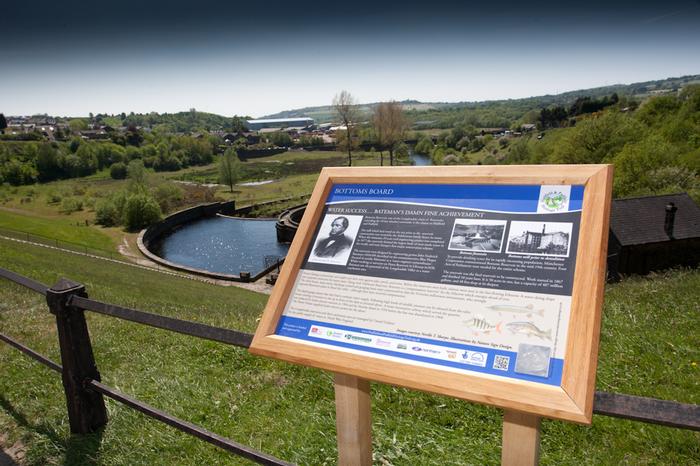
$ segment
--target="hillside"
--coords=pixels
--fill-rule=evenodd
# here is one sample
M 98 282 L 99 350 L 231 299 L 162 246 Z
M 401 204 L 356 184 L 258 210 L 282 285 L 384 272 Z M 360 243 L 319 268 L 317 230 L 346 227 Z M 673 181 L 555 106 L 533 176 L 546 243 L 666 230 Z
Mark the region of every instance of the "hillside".
M 668 92 L 674 92 L 689 84 L 700 83 L 700 74 L 659 80 L 626 84 L 622 84 L 570 91 L 561 94 L 530 97 L 526 98 L 476 102 L 421 102 L 414 100 L 407 100 L 401 102 L 412 123 L 418 126 L 448 128 L 458 123 L 466 122 L 476 126 L 484 127 L 509 126 L 514 121 L 521 119 L 527 112 L 555 105 L 568 106 L 578 98 L 585 97 L 597 98 L 614 94 L 640 99 L 653 95 Z M 265 116 L 260 118 L 280 118 L 307 117 L 314 118 L 318 123 L 331 122 L 334 117 L 332 105 L 288 110 Z M 377 103 L 360 104 L 360 113 L 367 119 Z
M 88 313 L 88 323 L 97 362 L 103 382 L 168 412 L 240 442 L 298 464 L 335 464 L 336 450 L 332 376 L 326 372 L 252 356 L 244 350 Z M 60 377 L 0 342 L 0 432 L 6 433 L 8 445 L 22 438 L 29 464 L 103 465 L 200 464 L 244 464 L 219 450 L 148 419 L 116 402 L 108 401 L 109 423 L 102 433 L 83 437 L 70 435 Z M 700 296 L 700 271 L 678 270 L 643 278 L 637 277 L 607 287 L 596 389 L 698 404 L 700 400 L 697 372 L 699 336 L 697 313 Z M 64 276 L 85 284 L 92 298 L 183 319 L 252 332 L 265 302 L 265 296 L 232 287 L 219 287 L 123 265 L 0 240 L 0 263 L 3 267 L 49 284 Z M 502 412 L 494 408 L 377 383 L 372 385 L 372 414 L 374 450 L 377 464 L 499 464 Z M 545 419 L 542 429 L 542 464 L 696 464 L 700 454 L 698 433 L 595 415 L 591 427 Z M 59 361 L 54 318 L 47 310 L 45 298 L 0 279 L 0 331 Z

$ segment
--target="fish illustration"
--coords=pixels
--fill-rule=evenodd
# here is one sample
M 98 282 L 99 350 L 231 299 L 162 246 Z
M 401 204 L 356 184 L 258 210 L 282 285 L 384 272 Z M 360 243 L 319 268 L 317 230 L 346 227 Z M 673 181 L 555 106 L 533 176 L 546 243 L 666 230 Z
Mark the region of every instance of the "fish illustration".
M 489 322 L 483 318 L 479 317 L 475 317 L 463 322 L 474 329 L 478 330 L 486 334 L 490 333 L 491 330 L 495 329 L 497 333 L 501 333 L 501 327 L 502 321 L 497 324 L 493 324 Z
M 544 309 L 533 310 L 533 304 L 529 304 L 526 306 L 504 305 L 496 305 L 488 306 L 487 309 L 498 312 L 508 312 L 518 314 L 525 314 L 530 318 L 534 312 L 540 316 L 544 316 Z
M 506 324 L 506 328 L 514 334 L 518 333 L 523 334 L 529 336 L 535 336 L 542 339 L 546 339 L 551 340 L 551 329 L 545 331 L 540 329 L 531 322 L 520 321 L 522 322 L 511 322 Z

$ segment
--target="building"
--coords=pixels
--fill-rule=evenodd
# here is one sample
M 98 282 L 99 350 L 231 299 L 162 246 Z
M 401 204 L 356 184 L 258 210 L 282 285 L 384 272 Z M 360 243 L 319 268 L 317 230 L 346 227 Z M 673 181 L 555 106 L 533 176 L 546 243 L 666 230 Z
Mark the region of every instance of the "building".
M 608 280 L 618 280 L 620 274 L 645 274 L 651 271 L 677 266 L 697 266 L 700 262 L 700 207 L 685 193 L 671 195 L 651 196 L 614 200 L 612 204 L 610 223 L 610 231 L 608 247 Z
M 553 232 L 546 232 L 546 224 L 543 224 L 542 232 L 532 231 L 525 231 L 520 235 L 510 239 L 510 250 L 513 252 L 523 252 L 542 253 L 549 250 L 555 252 L 561 252 L 565 253 L 568 247 L 569 238 L 569 234 L 561 231 Z
M 276 128 L 280 129 L 290 127 L 307 127 L 313 125 L 315 121 L 311 118 L 303 117 L 298 117 L 296 118 L 266 119 L 247 120 L 248 129 L 253 130 L 260 130 L 266 128 Z

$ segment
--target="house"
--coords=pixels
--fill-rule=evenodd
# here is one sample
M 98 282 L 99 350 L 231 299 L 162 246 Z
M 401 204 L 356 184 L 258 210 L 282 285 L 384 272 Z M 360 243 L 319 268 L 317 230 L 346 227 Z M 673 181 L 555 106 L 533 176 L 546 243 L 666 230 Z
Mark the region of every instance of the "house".
M 608 248 L 608 280 L 618 280 L 620 274 L 645 274 L 651 271 L 676 266 L 697 266 L 700 262 L 700 207 L 685 193 L 668 195 L 651 196 L 614 200 L 612 204 Z
M 88 140 L 105 140 L 110 138 L 110 134 L 103 130 L 99 129 L 97 130 L 87 130 L 79 132 L 81 138 Z

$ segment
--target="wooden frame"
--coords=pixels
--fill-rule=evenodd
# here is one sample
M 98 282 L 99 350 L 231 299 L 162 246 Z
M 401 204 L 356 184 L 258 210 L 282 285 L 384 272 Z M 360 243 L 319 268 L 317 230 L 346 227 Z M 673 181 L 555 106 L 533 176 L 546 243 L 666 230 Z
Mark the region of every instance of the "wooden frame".
M 253 354 L 262 355 L 367 379 L 450 396 L 535 415 L 589 424 L 592 418 L 592 412 L 607 253 L 607 245 L 613 169 L 611 165 L 539 165 L 535 166 L 503 166 L 323 168 L 276 285 L 265 309 L 250 349 Z M 274 334 L 315 231 L 332 185 L 342 183 L 427 184 L 579 185 L 585 186 L 575 272 L 571 300 L 571 310 L 561 387 L 480 374 L 463 374 L 432 368 L 403 364 L 362 354 L 353 353 L 315 346 Z

